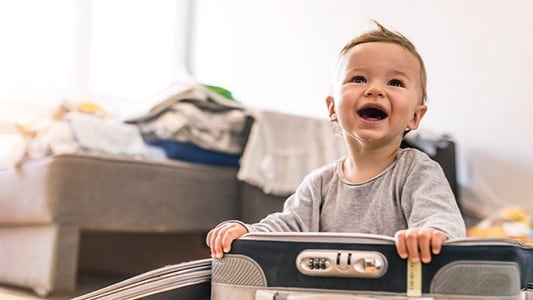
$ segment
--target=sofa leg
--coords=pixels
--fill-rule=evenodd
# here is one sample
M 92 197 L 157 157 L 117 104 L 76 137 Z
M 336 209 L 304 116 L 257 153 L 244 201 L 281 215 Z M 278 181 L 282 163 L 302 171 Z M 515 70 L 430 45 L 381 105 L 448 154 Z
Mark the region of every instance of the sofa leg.
M 79 231 L 77 226 L 58 224 L 48 225 L 0 226 L 0 273 L 0 283 L 8 284 L 32 289 L 40 296 L 46 296 L 50 293 L 58 291 L 73 292 L 76 287 L 76 280 L 79 238 Z

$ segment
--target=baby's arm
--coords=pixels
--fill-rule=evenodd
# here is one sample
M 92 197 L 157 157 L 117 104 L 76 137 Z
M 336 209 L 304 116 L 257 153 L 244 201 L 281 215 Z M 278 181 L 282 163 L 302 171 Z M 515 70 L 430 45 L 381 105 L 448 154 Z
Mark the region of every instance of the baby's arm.
M 221 223 L 209 232 L 206 238 L 206 244 L 210 247 L 211 253 L 212 258 L 222 258 L 224 254 L 230 251 L 232 242 L 243 235 L 248 232 L 244 225 L 238 222 L 234 221 Z
M 403 186 L 401 206 L 407 222 L 407 229 L 396 232 L 395 236 L 397 252 L 403 258 L 408 258 L 414 262 L 421 261 L 425 263 L 430 263 L 432 254 L 440 254 L 442 244 L 449 238 L 460 238 L 466 235 L 464 221 L 454 196 L 443 171 L 439 164 L 426 156 L 421 158 L 419 154 L 408 174 Z
M 431 260 L 431 253 L 436 255 L 440 253 L 442 244 L 447 239 L 447 235 L 443 232 L 437 229 L 431 228 L 409 228 L 411 229 L 401 230 L 395 233 L 395 242 L 397 251 L 400 257 L 404 259 L 408 258 L 413 262 L 419 262 L 420 260 L 424 263 L 429 263 Z
M 227 221 L 220 224 L 209 232 L 206 238 L 206 244 L 211 248 L 211 256 L 214 258 L 222 258 L 224 254 L 230 251 L 232 242 L 236 239 L 249 232 L 289 232 L 318 231 L 318 220 L 319 212 L 317 208 L 318 204 L 314 203 L 313 199 L 319 199 L 320 188 L 312 185 L 309 175 L 297 189 L 296 192 L 285 201 L 283 211 L 270 214 L 259 222 L 252 224 L 245 224 L 237 220 Z M 321 180 L 313 180 L 319 184 Z

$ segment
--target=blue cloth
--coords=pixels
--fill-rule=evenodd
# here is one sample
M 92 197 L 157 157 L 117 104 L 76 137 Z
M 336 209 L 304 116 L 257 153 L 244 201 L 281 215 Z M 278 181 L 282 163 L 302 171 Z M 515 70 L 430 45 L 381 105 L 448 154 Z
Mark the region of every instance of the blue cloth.
M 201 148 L 193 144 L 180 142 L 172 140 L 157 140 L 148 142 L 150 145 L 162 148 L 168 158 L 198 163 L 213 165 L 237 167 L 239 166 L 240 155 L 230 154 Z

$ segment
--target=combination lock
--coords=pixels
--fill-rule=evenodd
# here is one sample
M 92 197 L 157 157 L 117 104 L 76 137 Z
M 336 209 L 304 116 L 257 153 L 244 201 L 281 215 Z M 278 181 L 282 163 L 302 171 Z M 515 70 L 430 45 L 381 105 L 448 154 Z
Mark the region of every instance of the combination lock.
M 363 251 L 311 249 L 300 252 L 296 260 L 296 268 L 303 274 L 311 276 L 349 277 L 372 278 L 378 278 L 384 275 L 387 269 L 388 264 L 384 255 L 375 251 Z
M 326 270 L 330 263 L 328 259 L 323 257 L 312 257 L 307 260 L 307 267 L 311 270 L 316 270 L 314 269 L 322 270 Z

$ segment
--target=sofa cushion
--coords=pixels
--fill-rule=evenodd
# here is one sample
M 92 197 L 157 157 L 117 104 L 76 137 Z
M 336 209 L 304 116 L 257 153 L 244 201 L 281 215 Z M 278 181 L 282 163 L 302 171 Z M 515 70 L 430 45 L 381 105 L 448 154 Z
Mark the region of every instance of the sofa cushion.
M 208 230 L 221 221 L 238 217 L 239 209 L 240 185 L 236 178 L 237 168 L 209 166 L 178 161 L 157 161 L 90 155 L 73 155 L 69 154 L 49 157 L 25 162 L 17 169 L 0 169 L 0 225 L 56 223 L 68 223 L 77 224 L 82 228 L 154 231 L 186 231 Z

